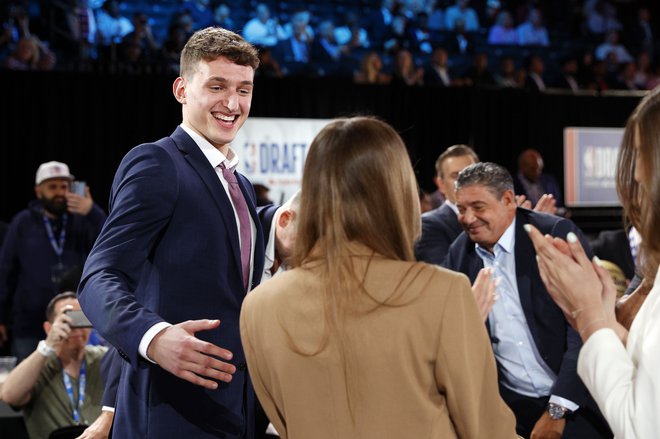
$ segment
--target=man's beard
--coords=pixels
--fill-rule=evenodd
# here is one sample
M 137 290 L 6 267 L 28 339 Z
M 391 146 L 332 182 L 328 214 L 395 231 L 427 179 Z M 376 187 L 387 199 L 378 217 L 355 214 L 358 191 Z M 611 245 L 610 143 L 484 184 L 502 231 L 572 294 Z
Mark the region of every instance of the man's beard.
M 60 216 L 65 213 L 67 209 L 67 205 L 65 197 L 58 197 L 48 198 L 42 197 L 40 201 L 44 209 L 50 213 L 56 216 Z

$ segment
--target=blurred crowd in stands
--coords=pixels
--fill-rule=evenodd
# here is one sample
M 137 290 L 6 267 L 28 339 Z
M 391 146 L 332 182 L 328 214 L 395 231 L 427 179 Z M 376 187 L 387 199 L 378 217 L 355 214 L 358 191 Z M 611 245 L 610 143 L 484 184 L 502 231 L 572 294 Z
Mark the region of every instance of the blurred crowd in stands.
M 145 74 L 177 74 L 180 51 L 194 30 L 209 26 L 221 26 L 238 32 L 260 48 L 262 65 L 257 74 L 269 77 L 299 76 L 351 78 L 358 83 L 450 86 L 497 86 L 542 91 L 548 88 L 578 90 L 641 90 L 654 88 L 660 81 L 660 34 L 657 2 L 622 0 L 374 0 L 251 1 L 228 3 L 211 0 L 60 0 L 24 1 L 9 0 L 1 6 L 0 67 L 15 70 L 53 70 Z

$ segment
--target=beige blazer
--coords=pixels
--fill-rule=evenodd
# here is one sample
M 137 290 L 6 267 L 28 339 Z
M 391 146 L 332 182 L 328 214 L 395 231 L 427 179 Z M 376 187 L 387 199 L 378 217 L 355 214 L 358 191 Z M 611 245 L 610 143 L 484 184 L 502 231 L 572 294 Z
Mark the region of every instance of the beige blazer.
M 467 279 L 464 275 L 426 264 L 387 260 L 382 257 L 353 257 L 358 274 L 364 278 L 365 292 L 350 292 L 358 297 L 337 334 L 333 332 L 322 350 L 325 331 L 322 288 L 318 267 L 297 268 L 276 276 L 248 294 L 241 312 L 240 330 L 251 377 L 257 394 L 269 418 L 283 438 L 300 439 L 438 438 L 509 439 L 516 437 L 514 416 L 499 396 L 495 361 L 485 327 L 481 320 Z M 347 354 L 342 361 L 341 346 Z

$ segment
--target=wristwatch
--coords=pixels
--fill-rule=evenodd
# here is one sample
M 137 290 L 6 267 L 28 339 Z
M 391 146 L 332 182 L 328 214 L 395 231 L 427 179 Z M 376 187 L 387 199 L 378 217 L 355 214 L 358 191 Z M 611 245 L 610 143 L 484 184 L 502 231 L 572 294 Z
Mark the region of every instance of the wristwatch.
M 551 419 L 555 420 L 559 420 L 564 418 L 566 415 L 568 411 L 566 408 L 554 403 L 548 403 L 547 407 L 546 409 Z
M 38 344 L 37 348 L 37 352 L 44 356 L 44 357 L 48 357 L 53 353 L 55 352 L 55 349 L 48 345 L 45 340 L 41 340 Z

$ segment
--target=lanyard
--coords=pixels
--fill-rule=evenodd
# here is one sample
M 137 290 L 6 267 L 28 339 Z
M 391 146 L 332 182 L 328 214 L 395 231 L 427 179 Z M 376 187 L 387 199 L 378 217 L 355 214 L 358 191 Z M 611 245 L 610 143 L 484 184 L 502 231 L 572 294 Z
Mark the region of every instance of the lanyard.
M 86 367 L 84 359 L 81 364 L 78 381 L 79 382 L 78 389 L 78 400 L 77 404 L 74 402 L 73 385 L 71 380 L 63 368 L 62 372 L 65 389 L 73 409 L 73 420 L 76 425 L 81 425 L 80 416 L 78 410 L 83 405 L 85 396 L 86 378 Z
M 63 254 L 65 241 L 66 237 L 66 227 L 68 219 L 68 215 L 65 213 L 62 218 L 62 222 L 60 234 L 58 242 L 56 241 L 52 227 L 50 222 L 48 218 L 43 214 L 42 217 L 49 241 L 53 249 L 59 258 Z

